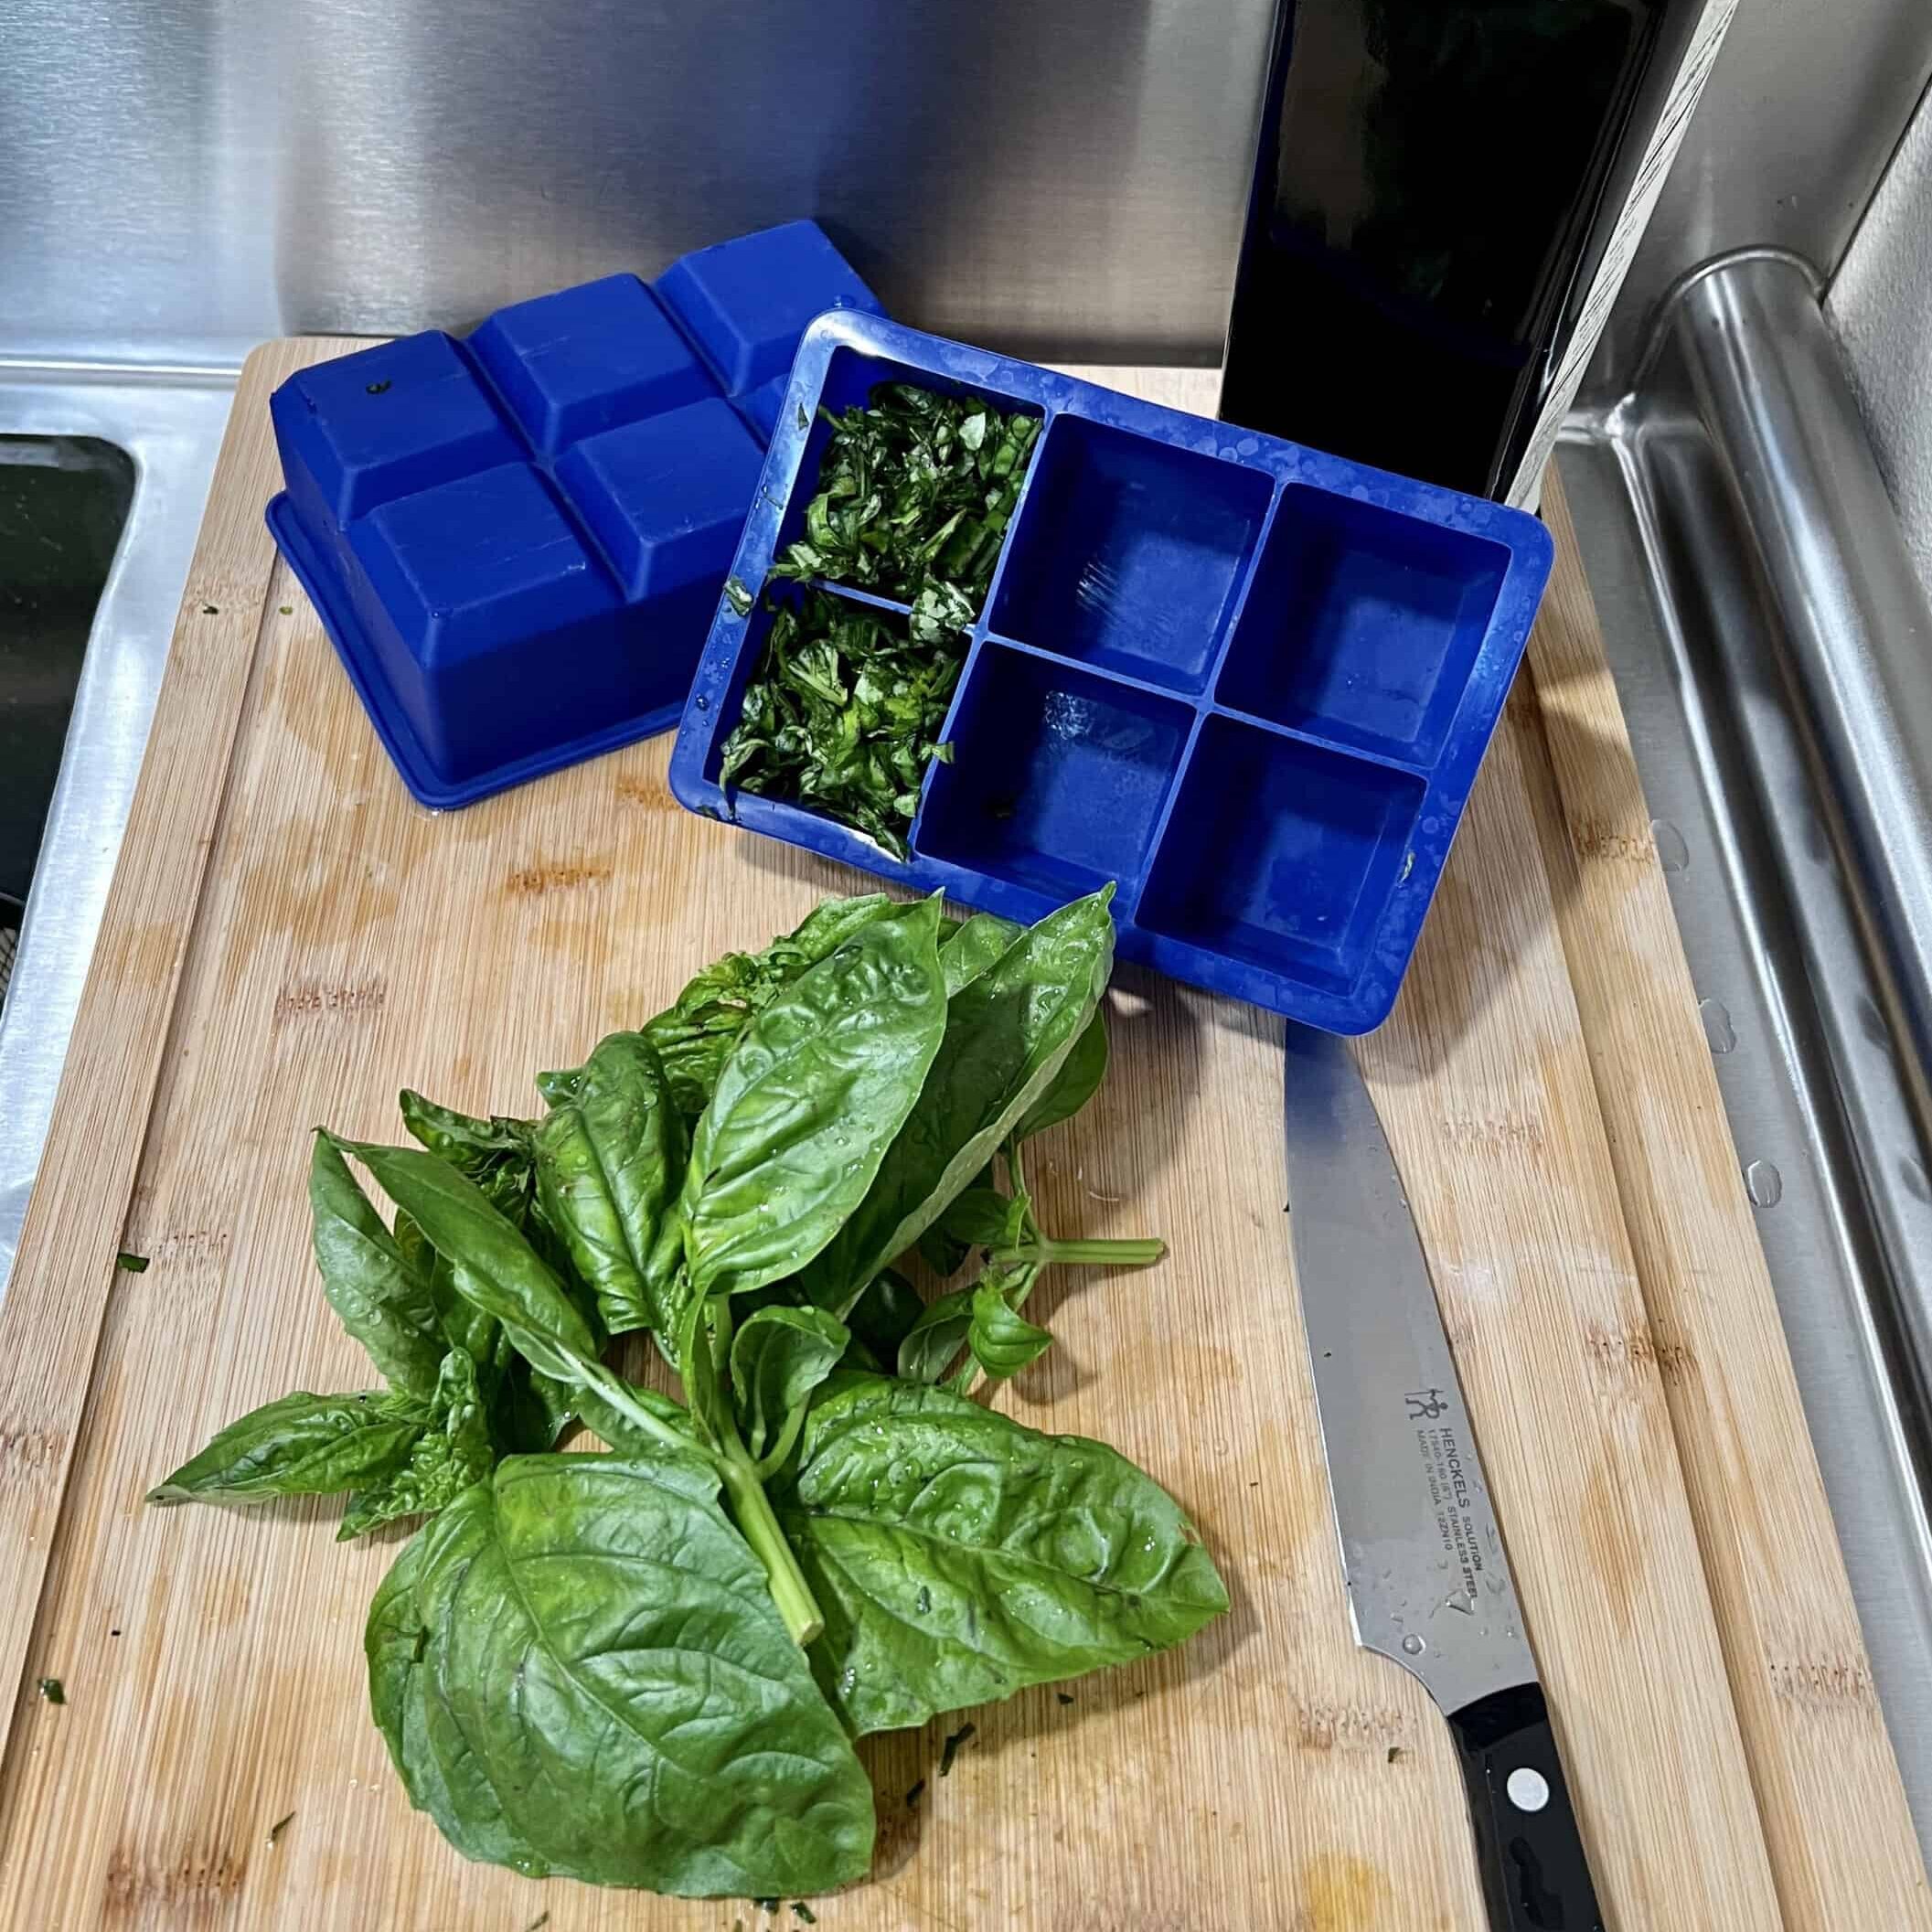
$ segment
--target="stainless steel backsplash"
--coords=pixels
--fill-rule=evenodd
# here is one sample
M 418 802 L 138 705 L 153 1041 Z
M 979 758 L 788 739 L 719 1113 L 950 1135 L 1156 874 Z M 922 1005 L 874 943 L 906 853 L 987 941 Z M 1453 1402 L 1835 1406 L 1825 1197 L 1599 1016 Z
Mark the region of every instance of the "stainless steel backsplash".
M 503 302 L 621 267 L 651 272 L 684 249 L 806 212 L 822 219 L 895 312 L 930 327 L 1026 353 L 1111 360 L 1213 360 L 1220 352 L 1258 107 L 1270 0 L 0 0 L 0 357 L 84 352 L 142 360 L 224 360 L 274 333 L 462 326 Z M 1932 63 L 1932 17 L 1922 0 L 1756 0 L 1742 10 L 1663 200 L 1624 308 L 1636 315 L 1678 269 L 1729 245 L 1777 239 L 1835 263 Z M 1634 323 L 1615 335 L 1613 361 L 1627 362 Z
M 509 300 L 624 267 L 652 273 L 682 250 L 805 213 L 818 216 L 894 311 L 939 330 L 1027 351 L 1158 360 L 1216 354 L 1231 284 L 1269 20 L 1267 0 L 325 0 L 300 7 L 243 0 L 0 0 L 0 351 L 65 343 L 85 314 L 135 352 L 155 342 L 206 353 L 275 333 L 459 326 Z

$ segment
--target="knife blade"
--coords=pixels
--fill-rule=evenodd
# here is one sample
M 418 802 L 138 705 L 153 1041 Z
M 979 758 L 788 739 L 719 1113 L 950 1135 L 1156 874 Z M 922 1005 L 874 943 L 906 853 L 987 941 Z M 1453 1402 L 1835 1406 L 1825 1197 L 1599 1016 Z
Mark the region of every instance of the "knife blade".
M 1347 1594 L 1358 1643 L 1414 1674 L 1446 1718 L 1462 1764 L 1487 1908 L 1493 1932 L 1601 1932 L 1601 1914 L 1457 1370 L 1402 1179 L 1369 1093 L 1345 1040 L 1291 1025 L 1286 1030 L 1285 1113 L 1290 1230 Z

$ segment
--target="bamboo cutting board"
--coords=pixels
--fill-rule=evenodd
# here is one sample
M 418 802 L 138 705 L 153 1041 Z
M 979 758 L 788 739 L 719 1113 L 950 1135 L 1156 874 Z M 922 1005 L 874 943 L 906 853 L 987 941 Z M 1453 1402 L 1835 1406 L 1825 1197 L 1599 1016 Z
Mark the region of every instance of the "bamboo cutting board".
M 0 1778 L 0 1927 L 390 1928 L 752 1927 L 752 1906 L 661 1902 L 464 1865 L 408 1807 L 368 1716 L 359 1637 L 368 1597 L 398 1543 L 335 1544 L 332 1505 L 153 1511 L 141 1492 L 236 1413 L 292 1387 L 356 1386 L 367 1372 L 325 1306 L 306 1253 L 306 1128 L 393 1137 L 399 1085 L 475 1109 L 528 1110 L 529 1073 L 656 1009 L 699 963 L 784 927 L 856 875 L 682 813 L 667 793 L 662 738 L 443 818 L 408 800 L 260 519 L 278 479 L 264 401 L 283 376 L 347 344 L 274 344 L 246 371 L 183 609 L 144 775 L 0 1333 L 0 1664 L 15 1696 Z M 1436 1273 L 1612 1924 L 1642 1928 L 1930 1925 L 1920 1868 L 1706 1061 L 1680 1050 L 1692 1003 L 1652 859 L 1602 879 L 1590 830 L 1636 794 L 1573 549 L 1566 541 L 1534 665 L 1500 731 L 1396 1017 L 1363 1051 Z M 873 1881 L 816 1905 L 827 1927 L 1479 1932 L 1461 1786 L 1440 1721 L 1413 1681 L 1350 1642 L 1282 1214 L 1279 1023 L 1127 968 L 1115 977 L 1113 1075 L 1094 1108 L 1041 1147 L 1048 1223 L 1069 1233 L 1165 1233 L 1174 1252 L 1158 1270 L 1054 1284 L 1056 1349 L 1000 1398 L 1035 1425 L 1099 1435 L 1149 1468 L 1192 1511 L 1230 1583 L 1232 1615 L 1178 1653 L 984 1711 L 948 1777 L 936 1775 L 945 1725 L 867 1744 L 882 1822 Z M 1697 1190 L 1680 1202 L 1640 1151 L 1647 1135 L 1688 1150 Z M 1755 1587 L 1752 1565 L 1797 1548 L 1804 1574 Z M 119 1246 L 153 1257 L 144 1275 L 115 1272 Z M 43 1675 L 64 1681 L 63 1707 L 32 1695 Z

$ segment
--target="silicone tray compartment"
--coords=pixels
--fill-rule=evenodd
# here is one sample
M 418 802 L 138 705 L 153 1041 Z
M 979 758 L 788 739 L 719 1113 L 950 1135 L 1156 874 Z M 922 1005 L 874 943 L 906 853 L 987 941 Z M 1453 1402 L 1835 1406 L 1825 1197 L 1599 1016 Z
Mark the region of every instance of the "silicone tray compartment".
M 876 300 L 812 222 L 796 222 L 688 255 L 651 285 L 624 273 L 500 309 L 463 341 L 434 331 L 367 349 L 292 376 L 271 402 L 286 487 L 268 507 L 271 529 L 317 610 L 391 757 L 414 796 L 430 806 L 453 807 L 669 726 L 679 715 L 760 472 L 784 371 L 807 321 L 830 306 L 876 311 Z
M 768 613 L 719 609 L 691 691 L 669 772 L 683 804 L 893 879 L 1027 922 L 1111 880 L 1120 955 L 1336 1032 L 1370 1030 L 1392 1008 L 1540 601 L 1553 553 L 1543 526 L 1527 515 L 1157 406 L 864 315 L 823 316 L 806 331 L 731 573 L 755 592 L 802 521 L 827 434 L 817 410 L 860 401 L 879 380 L 909 380 L 1039 412 L 1046 419 L 945 727 L 954 756 L 928 772 L 905 859 L 804 807 L 721 785 L 721 753 L 763 648 Z M 828 593 L 903 609 L 829 582 Z
M 1264 973 L 1290 973 L 1297 981 L 1334 995 L 1349 995 L 1373 964 L 1384 914 L 1406 857 L 1427 786 L 1417 774 L 1352 759 L 1327 748 L 1219 715 L 1208 716 L 1194 746 L 1160 854 L 1137 910 L 1140 924 L 1158 938 L 1241 961 Z
M 948 726 L 955 758 L 934 773 L 923 802 L 917 846 L 925 857 L 1041 894 L 1048 906 L 1096 890 L 1108 881 L 1137 881 L 1147 867 L 1155 832 L 1194 721 L 1189 707 L 1143 688 L 1097 677 L 1041 656 L 994 644 L 981 655 Z
M 1192 694 L 1202 690 L 1228 611 L 1246 572 L 1270 504 L 1270 480 L 1266 474 L 1069 414 L 1061 414 L 1046 435 L 1030 496 L 1030 513 L 1016 526 L 992 624 L 1002 635 Z

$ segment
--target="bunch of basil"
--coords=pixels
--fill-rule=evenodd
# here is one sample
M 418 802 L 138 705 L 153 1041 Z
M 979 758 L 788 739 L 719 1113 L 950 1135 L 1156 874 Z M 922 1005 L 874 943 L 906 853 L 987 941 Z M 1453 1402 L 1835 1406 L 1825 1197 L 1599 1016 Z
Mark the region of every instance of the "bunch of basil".
M 937 899 L 901 906 L 880 895 L 828 902 L 762 954 L 728 955 L 642 1030 L 606 1038 L 581 1068 L 539 1077 L 543 1118 L 477 1120 L 403 1094 L 415 1148 L 368 1146 L 317 1133 L 311 1173 L 315 1254 L 328 1298 L 389 1384 L 368 1393 L 285 1396 L 234 1424 L 152 1493 L 156 1502 L 354 1492 L 341 1534 L 424 1514 L 374 1598 L 366 1638 L 373 1711 L 408 1793 L 463 1853 L 524 1871 L 694 1895 L 817 1893 L 864 1874 L 874 1845 L 874 1799 L 851 1740 L 1171 1645 L 1227 1607 L 1224 1587 L 1180 1510 L 1150 1478 L 1099 1443 L 1033 1432 L 966 1398 L 972 1380 L 1011 1373 L 1048 1342 L 1019 1308 L 1047 1263 L 1153 1259 L 1159 1243 L 1055 1243 L 1039 1230 L 1019 1167 L 1019 1143 L 1085 1102 L 1106 1063 L 1098 1006 L 1112 965 L 1113 928 L 1104 892 L 1023 930 L 983 916 L 945 926 Z M 612 1335 L 648 1329 L 683 1381 L 683 1404 L 623 1378 L 603 1360 Z M 944 1270 L 977 1247 L 987 1255 L 977 1283 L 924 1305 L 888 1264 L 918 1246 Z M 386 1226 L 344 1158 L 358 1158 L 397 1206 Z M 609 1453 L 553 1453 L 577 1418 L 610 1445 Z

